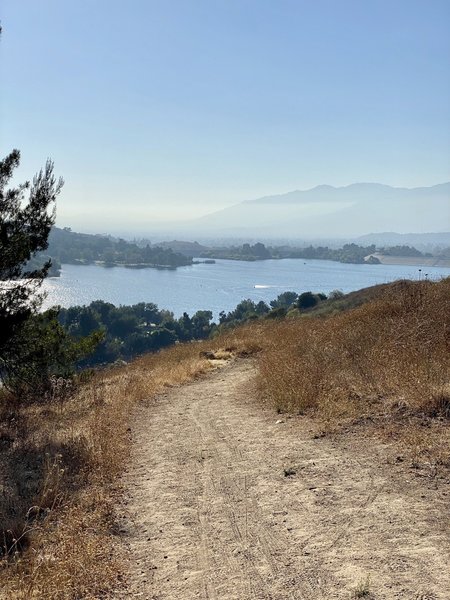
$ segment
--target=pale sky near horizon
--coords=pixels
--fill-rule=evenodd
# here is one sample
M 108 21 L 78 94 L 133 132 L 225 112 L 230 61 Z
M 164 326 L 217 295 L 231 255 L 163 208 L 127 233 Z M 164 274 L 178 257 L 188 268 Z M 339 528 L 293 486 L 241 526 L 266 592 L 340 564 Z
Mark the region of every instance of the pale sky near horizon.
M 1 0 L 0 15 L 3 31 L 1 39 L 0 156 L 17 146 L 23 155 L 18 179 L 31 178 L 50 155 L 66 183 L 58 204 L 58 224 L 88 231 L 135 230 L 155 220 L 175 220 L 203 214 L 247 199 L 325 184 L 339 186 L 362 180 L 407 187 L 425 186 L 450 181 L 450 0 L 147 0 Z

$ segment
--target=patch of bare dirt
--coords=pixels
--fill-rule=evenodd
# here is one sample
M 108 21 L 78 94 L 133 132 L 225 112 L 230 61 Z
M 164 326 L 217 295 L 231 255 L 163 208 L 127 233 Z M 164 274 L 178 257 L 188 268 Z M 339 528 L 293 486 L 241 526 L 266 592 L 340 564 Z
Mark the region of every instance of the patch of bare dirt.
M 128 491 L 120 524 L 130 563 L 129 590 L 119 592 L 117 597 L 159 600 L 269 600 L 350 599 L 358 588 L 360 597 L 390 600 L 447 600 L 450 596 L 450 542 L 448 532 L 448 510 L 450 487 L 445 479 L 418 477 L 402 463 L 392 464 L 389 448 L 357 431 L 337 437 L 320 437 L 309 419 L 281 417 L 255 403 L 254 377 L 255 367 L 252 360 L 238 360 L 193 383 L 171 389 L 138 413 L 132 433 L 134 455 L 124 483 Z

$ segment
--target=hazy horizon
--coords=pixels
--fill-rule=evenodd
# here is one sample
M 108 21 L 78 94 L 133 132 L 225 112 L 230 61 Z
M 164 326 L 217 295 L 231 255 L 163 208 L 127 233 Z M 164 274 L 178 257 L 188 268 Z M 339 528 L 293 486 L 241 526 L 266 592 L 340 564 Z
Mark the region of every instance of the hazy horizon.
M 161 240 L 177 239 L 190 240 L 198 239 L 207 240 L 232 239 L 248 241 L 265 240 L 352 240 L 365 235 L 391 232 L 403 234 L 447 233 L 450 229 L 450 181 L 430 187 L 408 188 L 387 186 L 382 184 L 361 182 L 342 187 L 322 185 L 306 190 L 296 190 L 285 193 L 248 200 L 196 217 L 184 220 L 160 221 L 146 221 L 142 216 L 138 223 L 129 220 L 118 227 L 110 224 L 106 218 L 103 222 L 101 228 L 88 226 L 82 221 L 63 224 L 81 232 L 109 234 L 130 239 L 136 237 Z
M 143 222 L 157 224 L 199 217 L 247 200 L 323 185 L 344 186 L 361 180 L 399 187 L 429 186 L 450 181 L 450 35 L 450 3 L 438 0 L 430 4 L 417 0 L 359 2 L 355 0 L 307 2 L 290 0 L 225 2 L 200 0 L 192 3 L 137 0 L 127 7 L 117 0 L 69 3 L 54 0 L 2 2 L 0 48 L 2 63 L 1 129 L 0 150 L 3 157 L 16 146 L 23 156 L 17 180 L 30 179 L 50 155 L 66 183 L 57 206 L 57 224 L 101 231 L 115 230 Z
M 320 184 L 304 190 L 289 190 L 276 193 L 272 195 L 263 195 L 257 198 L 247 198 L 242 201 L 228 204 L 211 209 L 206 208 L 204 212 L 199 211 L 198 214 L 193 214 L 187 215 L 183 218 L 175 218 L 171 219 L 165 218 L 153 219 L 153 224 L 156 231 L 167 226 L 169 231 L 174 227 L 173 232 L 177 232 L 176 226 L 188 225 L 204 217 L 208 217 L 227 209 L 232 208 L 241 204 L 250 204 L 268 199 L 273 199 L 282 198 L 300 192 L 307 192 L 317 190 L 323 188 L 342 190 L 358 185 L 371 185 L 383 187 L 391 187 L 398 190 L 408 190 L 425 189 L 429 187 L 436 187 L 446 185 L 450 183 L 446 181 L 437 183 L 431 186 L 410 187 L 400 186 L 392 186 L 379 182 L 356 182 L 341 186 L 335 186 L 328 184 Z M 142 230 L 142 218 L 136 223 L 130 222 L 128 231 L 131 233 L 136 230 L 140 230 L 145 231 L 145 226 Z M 77 219 L 73 220 L 72 223 L 66 222 L 62 223 L 57 217 L 56 225 L 60 227 L 67 227 L 76 228 L 77 224 Z M 450 228 L 450 214 L 445 216 L 449 216 L 448 227 L 438 231 L 445 231 Z M 83 220 L 78 220 L 78 226 L 83 228 Z M 112 232 L 121 230 L 117 229 L 117 225 L 113 225 Z M 91 226 L 88 232 L 99 231 Z M 361 235 L 373 232 L 366 231 L 361 233 Z M 101 225 L 106 225 L 104 220 Z M 450 212 L 450 202 L 449 204 L 449 214 Z

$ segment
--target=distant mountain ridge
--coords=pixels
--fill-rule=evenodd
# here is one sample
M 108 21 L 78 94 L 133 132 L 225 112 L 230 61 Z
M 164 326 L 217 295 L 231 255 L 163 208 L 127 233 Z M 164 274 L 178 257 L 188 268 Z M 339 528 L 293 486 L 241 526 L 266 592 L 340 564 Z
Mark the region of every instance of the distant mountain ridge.
M 324 184 L 316 186 L 307 190 L 296 190 L 289 192 L 270 196 L 266 196 L 256 199 L 245 201 L 242 204 L 272 203 L 274 200 L 281 203 L 323 201 L 339 201 L 354 195 L 355 193 L 362 194 L 367 198 L 369 196 L 375 197 L 381 193 L 390 193 L 394 190 L 397 195 L 402 195 L 408 196 L 412 192 L 419 194 L 424 193 L 438 194 L 445 193 L 450 194 L 450 182 L 435 185 L 428 187 L 423 187 L 411 188 L 390 186 L 385 184 L 375 183 L 367 183 L 361 182 L 339 187 Z
M 228 235 L 278 237 L 353 237 L 371 233 L 394 231 L 399 234 L 412 232 L 417 233 L 444 232 L 450 230 L 450 182 L 427 187 L 404 188 L 375 183 L 356 183 L 341 187 L 321 185 L 308 190 L 297 190 L 283 194 L 268 196 L 240 203 L 191 221 L 184 225 L 184 229 L 193 232 Z

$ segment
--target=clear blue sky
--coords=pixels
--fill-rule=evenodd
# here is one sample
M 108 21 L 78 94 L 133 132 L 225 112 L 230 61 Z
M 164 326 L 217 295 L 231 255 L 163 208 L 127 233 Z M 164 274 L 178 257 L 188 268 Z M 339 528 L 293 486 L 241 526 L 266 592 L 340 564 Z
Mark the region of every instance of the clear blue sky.
M 450 181 L 450 0 L 127 0 L 2 0 L 0 10 L 3 32 L 0 44 L 1 70 L 1 155 L 18 146 L 22 153 L 21 178 L 29 178 L 50 156 L 67 182 L 58 206 L 58 223 L 92 231 L 123 230 L 159 219 L 172 219 L 201 214 L 245 199 L 323 184 L 343 185 L 358 181 L 372 181 L 410 187 Z

